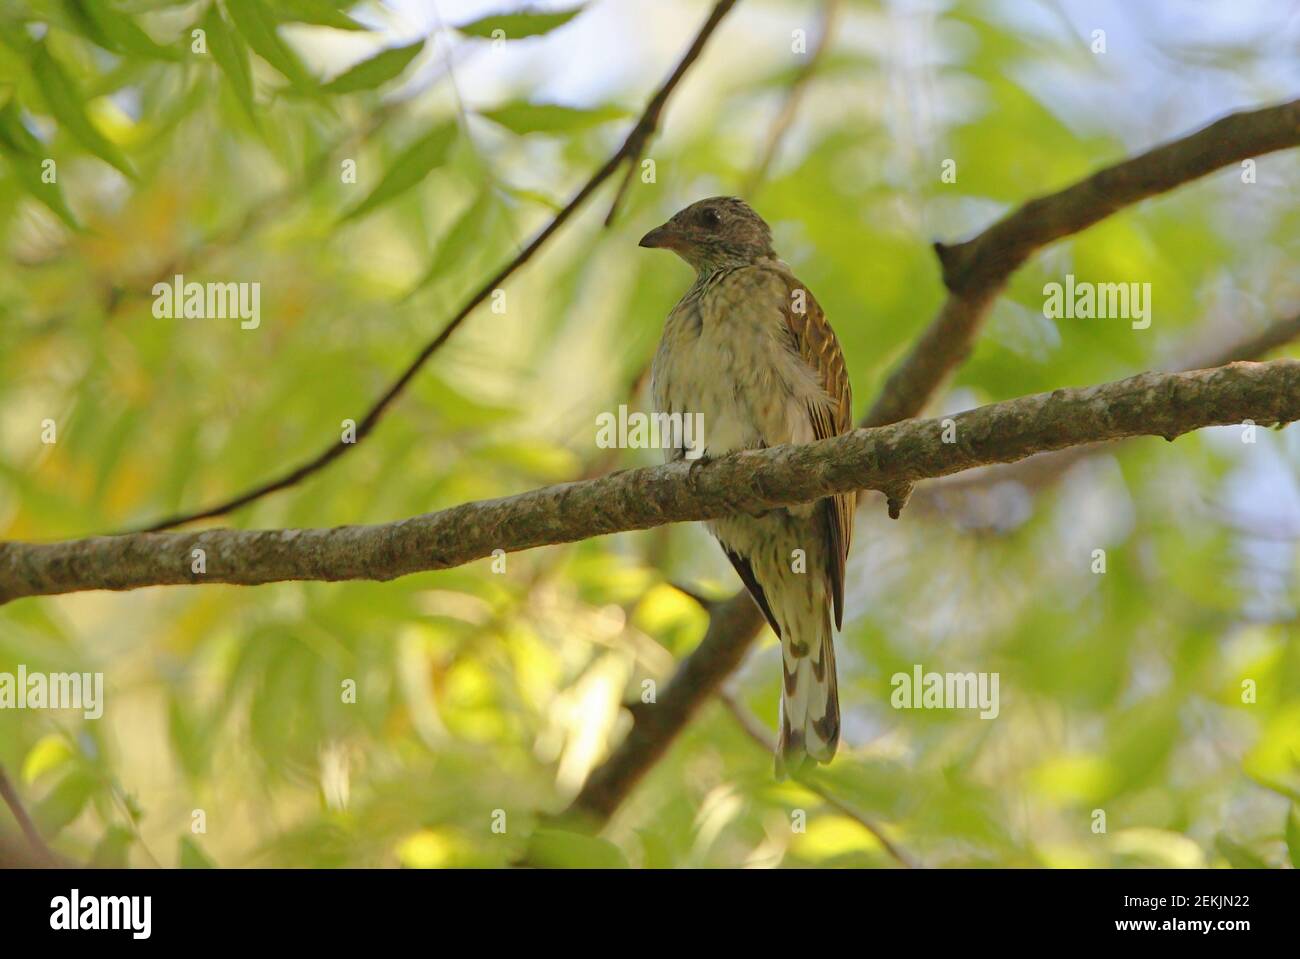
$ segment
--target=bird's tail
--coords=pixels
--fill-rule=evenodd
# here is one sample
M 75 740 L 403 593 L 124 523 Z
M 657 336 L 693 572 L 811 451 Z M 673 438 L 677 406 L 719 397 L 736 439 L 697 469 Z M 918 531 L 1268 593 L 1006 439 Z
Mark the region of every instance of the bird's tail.
M 833 758 L 839 741 L 840 723 L 833 635 L 829 613 L 827 609 L 820 618 L 820 628 L 808 640 L 793 635 L 782 640 L 783 678 L 779 740 L 776 751 L 776 775 L 781 779 L 800 770 L 810 759 L 826 764 Z

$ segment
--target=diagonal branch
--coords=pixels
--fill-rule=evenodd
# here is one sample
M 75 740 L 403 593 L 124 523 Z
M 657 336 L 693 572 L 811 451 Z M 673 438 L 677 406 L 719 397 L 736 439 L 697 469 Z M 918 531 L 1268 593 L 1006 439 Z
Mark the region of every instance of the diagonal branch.
M 3 766 L 0 766 L 0 797 L 10 810 L 32 849 L 32 864 L 44 866 L 52 866 L 58 864 L 58 858 L 46 844 L 28 813 Z M 19 862 L 24 862 L 20 854 L 15 854 L 12 858 Z
M 1237 161 L 1300 145 L 1300 99 L 1285 104 L 1228 116 L 1195 133 L 1111 166 L 1060 192 L 1030 202 L 968 242 L 951 247 L 936 244 L 950 293 L 938 314 L 887 379 L 862 425 L 883 425 L 918 415 L 968 354 L 995 297 L 1018 265 L 1043 245 L 1090 225 L 1128 204 L 1172 189 Z M 686 658 L 660 697 L 651 726 L 641 734 L 634 728 L 607 761 L 594 771 L 571 806 L 576 811 L 607 819 L 723 680 L 738 665 L 765 622 L 747 593 L 741 592 L 717 608 L 701 645 Z M 897 516 L 911 490 L 907 484 L 888 490 L 891 514 Z
M 791 84 L 767 135 L 766 141 L 759 158 L 745 180 L 740 195 L 747 196 L 754 194 L 765 179 L 795 119 L 809 87 L 834 36 L 842 0 L 824 0 L 817 43 Z
M 191 532 L 149 532 L 45 544 L 0 542 L 0 600 L 94 589 L 127 590 L 146 586 L 215 583 L 251 585 L 290 580 L 387 580 L 412 573 L 461 565 L 502 550 L 509 552 L 625 531 L 769 510 L 864 488 L 880 489 L 1085 443 L 1156 434 L 1171 440 L 1190 430 L 1251 420 L 1263 425 L 1300 420 L 1300 361 L 1282 360 L 1175 374 L 1148 373 L 1108 384 L 1032 395 L 951 416 L 957 442 L 945 442 L 943 420 L 912 420 L 877 428 L 865 428 L 811 444 L 737 452 L 703 464 L 684 461 L 618 472 L 598 479 L 556 485 L 505 498 L 475 502 L 387 524 L 313 529 L 254 530 L 214 529 Z
M 351 443 L 333 442 L 314 457 L 272 479 L 213 505 L 165 517 L 145 526 L 144 531 L 156 531 L 226 514 L 281 490 L 291 487 L 320 471 L 359 445 L 366 438 L 424 365 L 450 338 L 468 316 L 512 275 L 531 259 L 596 190 L 626 162 L 632 164 L 656 129 L 667 101 L 687 72 L 700 56 L 708 40 L 737 0 L 719 0 L 674 71 L 649 101 L 643 113 L 622 144 L 518 255 L 484 283 L 460 308 L 443 329 L 423 347 L 358 422 L 354 439 Z
M 967 242 L 951 246 L 936 244 L 949 297 L 939 315 L 890 375 L 866 420 L 873 425 L 917 415 L 968 353 L 990 303 L 1016 269 L 1033 253 L 1061 238 L 1083 230 L 1126 206 L 1171 190 L 1231 164 L 1279 150 L 1300 146 L 1300 103 L 1300 98 L 1281 105 L 1226 116 L 1201 130 L 1104 169 L 1059 192 L 1030 201 Z

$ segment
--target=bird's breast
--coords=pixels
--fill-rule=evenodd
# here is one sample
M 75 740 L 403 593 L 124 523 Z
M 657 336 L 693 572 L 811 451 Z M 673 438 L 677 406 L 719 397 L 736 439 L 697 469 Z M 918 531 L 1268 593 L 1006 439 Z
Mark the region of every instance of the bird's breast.
M 778 305 L 740 302 L 724 288 L 705 291 L 703 295 L 687 296 L 670 313 L 652 371 L 652 391 L 657 412 L 702 415 L 705 451 L 708 456 L 792 442 L 809 442 L 813 437 L 807 409 L 808 393 L 819 390 L 805 365 L 791 352 L 783 336 L 784 320 Z

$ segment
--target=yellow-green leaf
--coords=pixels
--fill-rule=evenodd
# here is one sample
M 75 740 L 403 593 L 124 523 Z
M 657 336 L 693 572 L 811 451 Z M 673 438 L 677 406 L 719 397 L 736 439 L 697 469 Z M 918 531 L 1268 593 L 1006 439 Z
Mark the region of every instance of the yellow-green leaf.
M 567 132 L 589 128 L 627 117 L 629 112 L 616 107 L 577 108 L 555 104 L 542 104 L 527 102 L 513 102 L 488 111 L 483 111 L 480 115 L 497 123 L 518 134 Z
M 210 869 L 217 868 L 216 864 L 202 849 L 194 840 L 187 836 L 181 836 L 179 844 L 179 859 L 180 867 L 186 869 Z
M 342 217 L 342 221 L 354 219 L 370 212 L 418 183 L 430 172 L 444 161 L 456 136 L 456 127 L 452 124 L 443 124 L 435 128 L 406 148 L 388 168 L 380 182 L 370 194 Z
M 92 123 L 84 111 L 82 95 L 71 79 L 50 55 L 45 44 L 41 42 L 35 45 L 32 51 L 32 71 L 50 110 L 62 126 L 89 151 L 133 179 L 135 174 L 125 156 Z
M 627 868 L 628 864 L 625 856 L 619 848 L 607 840 L 578 833 L 554 829 L 539 829 L 531 837 L 528 852 L 528 860 L 532 865 L 543 868 L 583 868 L 594 869 Z
M 462 33 L 473 37 L 493 38 L 494 31 L 501 30 L 505 39 L 518 39 L 546 34 L 566 24 L 581 12 L 585 5 L 580 5 L 563 11 L 526 11 L 510 14 L 493 14 L 455 28 Z
M 343 94 L 376 88 L 400 75 L 424 47 L 424 39 L 408 45 L 386 49 L 350 68 L 323 87 L 326 93 Z
M 365 27 L 339 10 L 327 0 L 277 0 L 274 13 L 281 22 L 298 22 L 353 31 L 365 31 Z
M 129 848 L 134 840 L 134 835 L 130 830 L 118 825 L 112 825 L 106 832 L 94 849 L 90 863 L 93 868 L 126 868 Z
M 315 87 L 315 82 L 295 54 L 282 40 L 276 30 L 277 23 L 269 9 L 259 0 L 226 0 L 226 7 L 237 29 L 255 52 L 274 67 L 297 87 L 310 88 Z
M 57 733 L 48 733 L 33 745 L 24 759 L 21 770 L 22 781 L 29 785 L 33 783 L 44 773 L 67 763 L 76 757 L 76 753 L 64 735 Z
M 23 123 L 17 104 L 6 96 L 0 109 L 0 141 L 8 145 L 13 151 L 39 157 L 44 152 L 40 143 L 30 132 Z
M 1235 869 L 1265 869 L 1270 867 L 1259 855 L 1242 845 L 1230 839 L 1227 835 L 1220 833 L 1216 838 L 1215 845 L 1216 849 L 1228 862 Z
M 23 190 L 51 211 L 70 228 L 79 231 L 83 228 L 68 206 L 57 182 L 45 182 L 42 177 L 43 158 L 15 149 L 10 141 L 0 131 L 0 154 L 3 154 L 16 180 Z
M 79 815 L 91 797 L 95 784 L 93 778 L 82 770 L 74 770 L 62 778 L 33 810 L 33 818 L 42 836 L 48 839 L 56 835 Z
M 473 241 L 489 213 L 492 195 L 490 190 L 484 190 L 454 223 L 438 245 L 428 269 L 403 298 L 408 298 L 445 273 L 457 263 L 471 247 Z
M 252 119 L 257 122 L 248 49 L 242 38 L 229 27 L 215 3 L 208 11 L 202 22 L 210 53 L 236 94 L 238 100 Z
M 145 33 L 129 15 L 106 4 L 101 0 L 65 0 L 74 19 L 84 26 L 86 34 L 98 45 L 112 52 L 152 59 L 179 61 L 184 58 L 179 50 L 161 46 Z

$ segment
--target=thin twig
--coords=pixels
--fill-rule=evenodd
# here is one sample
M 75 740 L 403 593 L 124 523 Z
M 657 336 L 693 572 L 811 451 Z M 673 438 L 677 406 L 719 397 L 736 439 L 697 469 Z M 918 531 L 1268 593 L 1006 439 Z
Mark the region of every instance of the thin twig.
M 612 226 L 622 202 L 635 174 L 637 166 L 634 159 L 628 162 L 627 168 L 620 182 L 602 225 L 607 228 Z
M 891 857 L 906 868 L 917 868 L 918 864 L 886 835 L 883 829 L 863 813 L 837 797 L 822 783 L 814 775 L 797 775 L 793 778 L 801 785 L 816 793 L 828 804 L 846 816 L 856 821 L 876 839 Z M 761 722 L 727 690 L 720 690 L 719 697 L 745 733 L 769 755 L 776 750 L 776 743 Z
M 51 849 L 47 846 L 25 808 L 17 792 L 2 765 L 0 765 L 0 796 L 9 808 L 31 846 L 39 858 L 48 865 L 56 864 L 58 859 Z
M 469 315 L 513 274 L 533 257 L 559 229 L 623 163 L 636 155 L 655 130 L 666 102 L 685 74 L 699 57 L 712 34 L 738 0 L 719 0 L 674 71 L 648 103 L 642 115 L 621 145 L 521 252 L 484 283 L 461 307 L 442 331 L 426 344 L 358 422 L 353 441 L 348 443 L 333 442 L 315 456 L 277 477 L 213 505 L 185 513 L 174 514 L 145 525 L 140 531 L 156 531 L 226 514 L 281 490 L 291 487 L 321 470 L 360 445 L 425 364 L 449 339 Z
M 763 152 L 744 182 L 742 196 L 752 196 L 764 180 L 798 112 L 808 88 L 833 37 L 842 0 L 824 0 L 817 44 L 789 87 L 781 107 L 769 130 Z

